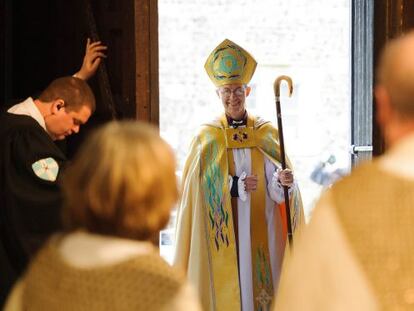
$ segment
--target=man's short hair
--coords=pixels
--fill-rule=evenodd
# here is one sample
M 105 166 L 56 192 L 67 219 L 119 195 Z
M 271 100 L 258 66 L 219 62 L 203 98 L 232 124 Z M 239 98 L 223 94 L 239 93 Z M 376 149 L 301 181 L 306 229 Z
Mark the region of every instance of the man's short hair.
M 65 107 L 70 111 L 78 111 L 81 107 L 86 105 L 90 107 L 92 112 L 94 112 L 96 107 L 94 94 L 88 84 L 84 80 L 74 77 L 67 76 L 69 77 L 63 77 L 56 79 L 50 83 L 48 87 L 42 92 L 38 98 L 41 102 L 49 102 L 53 101 L 57 99 L 62 99 L 65 103 Z
M 63 190 L 65 201 L 64 218 L 69 230 L 84 229 L 93 233 L 143 240 L 153 239 L 168 222 L 171 210 L 178 198 L 178 190 L 175 172 L 175 158 L 172 150 L 166 142 L 161 139 L 156 129 L 149 125 L 133 121 L 111 122 L 93 134 L 83 145 L 71 166 L 66 170 L 63 180 Z
M 382 85 L 387 91 L 390 97 L 392 106 L 401 116 L 410 117 L 410 118 L 414 117 L 414 35 L 414 31 L 412 31 L 403 36 L 395 39 L 394 39 L 387 43 L 381 54 L 376 73 L 377 84 Z

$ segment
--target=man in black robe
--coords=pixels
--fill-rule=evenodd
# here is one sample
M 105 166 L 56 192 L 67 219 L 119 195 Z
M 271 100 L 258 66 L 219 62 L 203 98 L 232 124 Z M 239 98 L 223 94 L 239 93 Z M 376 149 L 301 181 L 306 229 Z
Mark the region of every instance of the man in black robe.
M 81 70 L 72 77 L 65 77 L 54 80 L 40 95 L 37 99 L 28 98 L 24 101 L 10 108 L 7 112 L 0 115 L 0 255 L 0 308 L 12 285 L 24 270 L 32 256 L 52 232 L 61 229 L 61 197 L 59 182 L 66 161 L 66 157 L 54 142 L 79 131 L 81 125 L 86 123 L 95 109 L 95 98 L 88 84 L 84 81 L 94 74 L 103 56 L 102 50 L 106 48 L 99 43 L 92 43 L 88 40 L 85 57 Z

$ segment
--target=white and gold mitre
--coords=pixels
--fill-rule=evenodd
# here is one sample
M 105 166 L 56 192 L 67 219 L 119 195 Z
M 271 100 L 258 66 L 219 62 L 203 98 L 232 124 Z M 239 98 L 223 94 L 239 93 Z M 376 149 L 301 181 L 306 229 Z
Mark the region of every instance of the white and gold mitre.
M 257 64 L 256 60 L 245 50 L 230 40 L 226 39 L 213 50 L 207 59 L 204 67 L 208 75 L 212 81 L 217 87 L 229 84 L 248 84 L 250 81 L 255 71 Z

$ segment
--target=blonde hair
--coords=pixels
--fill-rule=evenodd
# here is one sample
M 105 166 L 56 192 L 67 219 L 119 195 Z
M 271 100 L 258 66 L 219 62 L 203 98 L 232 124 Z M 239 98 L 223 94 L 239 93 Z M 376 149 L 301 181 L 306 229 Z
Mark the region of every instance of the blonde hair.
M 178 198 L 178 191 L 175 173 L 175 159 L 172 151 L 168 144 L 162 140 L 154 127 L 142 123 L 130 121 L 111 122 L 93 134 L 82 146 L 72 165 L 67 170 L 63 179 L 63 189 L 65 200 L 65 220 L 70 229 L 83 228 L 91 232 L 141 240 L 152 239 L 168 222 L 171 209 Z

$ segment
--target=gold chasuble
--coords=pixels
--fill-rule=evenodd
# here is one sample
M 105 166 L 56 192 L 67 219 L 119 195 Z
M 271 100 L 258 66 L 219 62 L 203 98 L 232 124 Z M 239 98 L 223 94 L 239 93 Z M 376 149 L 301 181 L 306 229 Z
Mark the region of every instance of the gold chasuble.
M 241 310 L 238 257 L 235 224 L 238 220 L 233 219 L 232 204 L 229 186 L 229 175 L 234 175 L 233 148 L 249 148 L 251 152 L 251 173 L 257 175 L 259 181 L 256 191 L 251 192 L 251 211 L 250 222 L 254 309 L 264 311 L 270 309 L 274 293 L 268 243 L 268 234 L 265 211 L 266 188 L 264 166 L 264 156 L 280 168 L 280 152 L 277 140 L 277 130 L 268 122 L 249 116 L 246 127 L 229 128 L 224 114 L 220 119 L 203 126 L 198 134 L 192 142 L 191 151 L 186 163 L 183 174 L 183 196 L 177 213 L 176 250 L 174 264 L 186 270 L 190 282 L 196 287 L 204 309 L 209 310 Z M 302 204 L 299 192 L 294 190 L 290 196 L 292 222 L 292 226 L 295 230 L 304 223 Z M 275 205 L 281 217 L 285 217 L 284 204 Z M 286 241 L 286 223 L 282 223 L 283 231 L 282 243 L 284 248 Z M 238 228 L 238 230 L 249 230 L 249 228 Z

